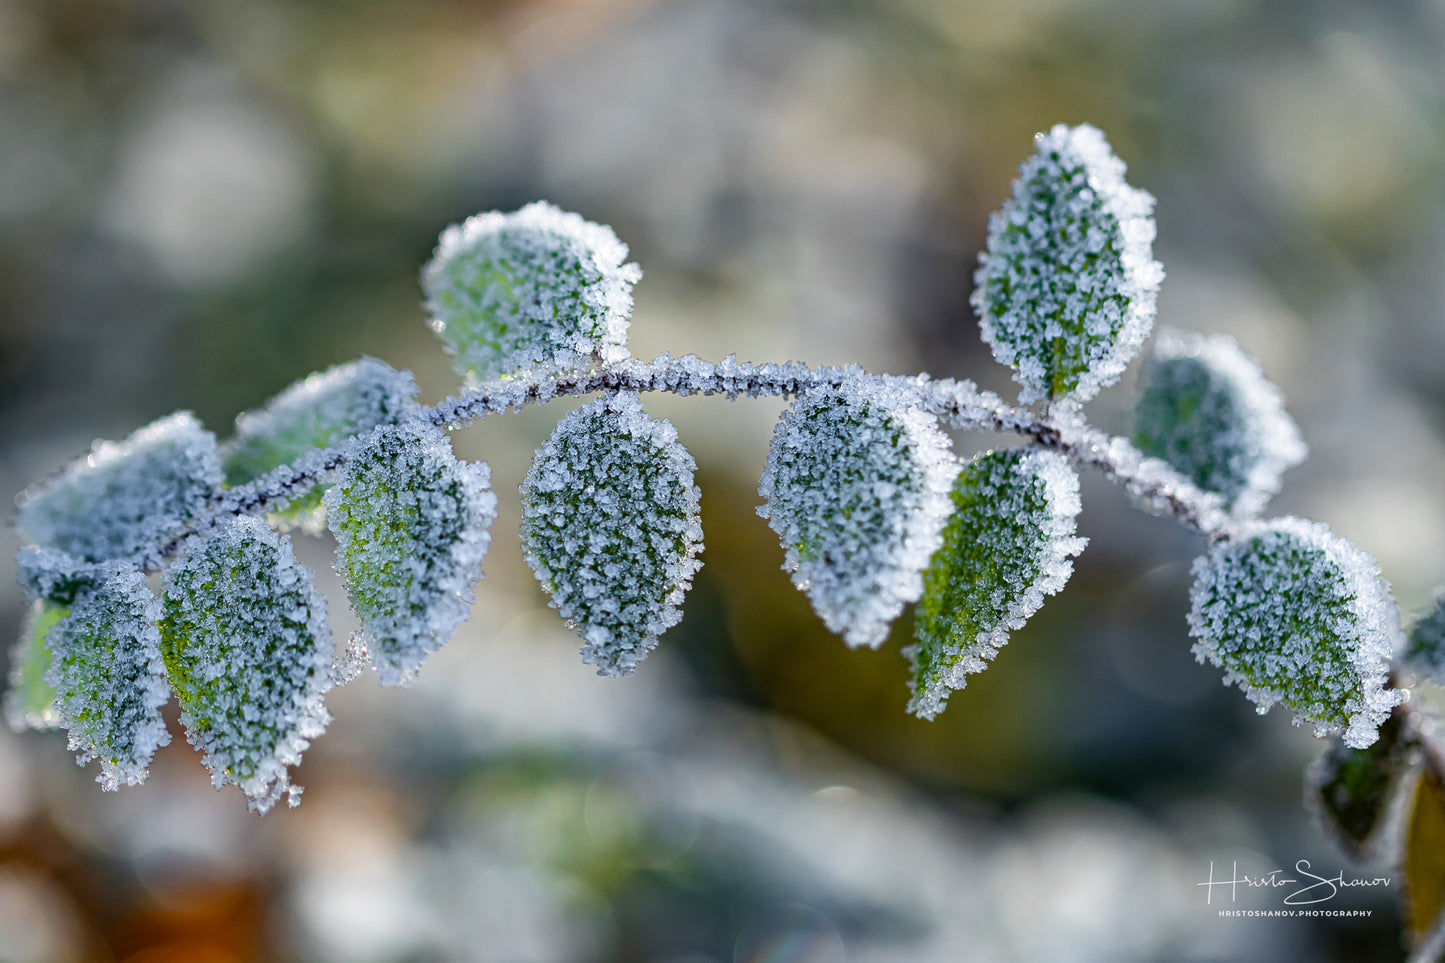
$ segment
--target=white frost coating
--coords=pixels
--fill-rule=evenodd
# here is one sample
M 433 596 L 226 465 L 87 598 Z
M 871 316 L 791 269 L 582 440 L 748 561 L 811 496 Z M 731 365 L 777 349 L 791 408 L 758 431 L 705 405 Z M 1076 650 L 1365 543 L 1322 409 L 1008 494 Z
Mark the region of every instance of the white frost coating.
M 142 428 L 122 442 L 96 441 L 89 456 L 72 464 L 58 476 L 20 495 L 18 525 L 38 542 L 90 562 L 126 556 L 149 548 L 158 537 L 176 529 L 197 512 L 221 483 L 222 475 L 215 438 L 189 412 L 178 412 Z
M 160 711 L 171 695 L 160 653 L 160 635 L 156 624 L 162 608 L 151 592 L 143 572 L 130 565 L 112 561 L 96 566 L 76 566 L 68 575 L 76 586 L 65 617 L 51 627 L 45 638 L 51 661 L 44 678 L 54 692 L 59 725 L 69 730 L 69 748 L 78 752 L 77 762 L 82 765 L 94 759 L 102 764 L 97 780 L 106 791 L 144 782 L 155 751 L 171 741 Z
M 594 356 L 605 364 L 626 358 L 627 331 L 632 305 L 631 287 L 642 277 L 637 265 L 624 263 L 628 250 L 609 227 L 587 221 L 544 202 L 536 202 L 512 213 L 481 213 L 443 231 L 436 252 L 421 274 L 433 327 L 444 342 L 460 374 L 482 380 L 514 375 L 539 366 L 554 370 L 578 367 Z
M 703 545 L 698 489 L 693 483 L 695 460 L 680 443 L 672 423 L 647 416 L 635 394 L 623 393 L 597 400 L 566 415 L 536 455 L 521 488 L 524 514 L 522 538 L 526 561 L 551 596 L 550 604 L 583 637 L 582 661 L 597 666 L 599 676 L 629 675 L 656 645 L 658 636 L 681 620 L 681 602 L 701 564 L 696 558 Z
M 1029 449 L 983 453 L 963 468 L 952 491 L 953 513 L 944 529 L 943 541 L 924 574 L 924 592 L 915 620 L 916 642 L 903 650 L 912 663 L 910 712 L 930 720 L 943 710 L 950 691 L 964 688 L 969 674 L 983 671 L 1005 643 L 1042 606 L 1046 597 L 1061 590 L 1073 571 L 1072 559 L 1086 547 L 1087 539 L 1076 536 L 1075 519 L 1081 508 L 1078 477 L 1063 455 L 1046 449 Z
M 923 591 L 922 571 L 940 544 L 951 506 L 948 491 L 960 467 L 935 419 L 920 409 L 913 385 L 897 379 L 857 377 L 835 388 L 820 388 L 805 393 L 784 414 L 776 428 L 758 493 L 767 501 L 756 510 L 779 536 L 785 555 L 784 567 L 831 631 L 842 634 L 848 645 L 877 647 L 886 639 L 890 625 L 906 603 L 916 601 Z
M 1196 658 L 1225 669 L 1224 684 L 1237 683 L 1263 712 L 1279 701 L 1296 712 L 1296 723 L 1307 719 L 1316 725 L 1316 736 L 1344 728 L 1343 742 L 1354 748 L 1366 748 L 1376 740 L 1379 726 L 1405 697 L 1400 690 L 1386 687 L 1390 661 L 1403 643 L 1399 612 L 1373 558 L 1320 523 L 1289 517 L 1243 524 L 1235 540 L 1220 543 L 1194 563 L 1189 622 Z
M 1023 402 L 1065 396 L 1082 403 L 1118 379 L 1150 331 L 1163 267 L 1152 257 L 1154 197 L 1124 182 L 1125 165 L 1112 152 L 1102 133 L 1092 126 L 1057 126 L 1035 136 L 1036 151 L 1020 165 L 1020 175 L 1013 183 L 1013 195 L 990 219 L 986 252 L 981 253 L 972 300 L 984 337 L 1001 363 L 1015 368 Z
M 1304 460 L 1308 452 L 1295 423 L 1285 411 L 1282 395 L 1264 376 L 1260 367 L 1229 336 L 1160 331 L 1141 376 L 1142 391 L 1135 413 L 1135 442 L 1145 453 L 1163 458 L 1205 490 L 1221 493 L 1237 514 L 1256 514 L 1279 488 L 1283 472 Z
M 289 539 L 254 517 L 239 517 L 206 538 L 190 540 L 184 556 L 169 570 L 161 630 L 164 664 L 177 694 L 189 742 L 200 751 L 217 789 L 230 782 L 240 786 L 252 810 L 266 812 L 285 794 L 294 806 L 301 789 L 291 785 L 288 769 L 331 720 L 322 698 L 334 685 L 333 653 L 323 597 L 314 589 L 312 572 L 296 560 Z
M 497 496 L 489 489 L 490 469 L 485 463 L 459 463 L 443 430 L 417 420 L 378 429 L 355 443 L 346 471 L 323 498 L 329 526 L 337 539 L 336 569 L 346 583 L 351 603 L 362 624 L 362 638 L 382 684 L 411 684 L 427 655 L 441 648 L 469 613 L 497 508 Z

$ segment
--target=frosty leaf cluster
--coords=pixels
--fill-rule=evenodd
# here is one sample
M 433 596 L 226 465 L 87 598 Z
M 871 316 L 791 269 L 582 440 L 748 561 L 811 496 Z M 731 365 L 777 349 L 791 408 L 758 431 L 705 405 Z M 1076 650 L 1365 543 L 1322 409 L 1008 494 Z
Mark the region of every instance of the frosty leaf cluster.
M 381 684 L 410 683 L 469 615 L 500 505 L 486 463 L 458 460 L 447 435 L 477 419 L 566 397 L 590 397 L 542 440 L 520 490 L 521 551 L 560 617 L 578 632 L 582 660 L 606 677 L 634 673 L 680 618 L 704 548 L 694 461 L 671 424 L 645 413 L 645 393 L 789 398 L 759 473 L 760 514 L 779 538 L 778 562 L 829 629 L 853 647 L 881 647 L 912 605 L 910 711 L 933 719 L 970 677 L 1009 655 L 1003 646 L 1068 580 L 1081 551 L 1079 469 L 1092 468 L 1124 487 L 1142 509 L 1174 518 L 1205 538 L 1188 620 L 1197 653 L 1264 708 L 1280 702 L 1335 742 L 1326 812 L 1360 836 L 1372 793 L 1403 765 L 1387 740 L 1367 757 L 1381 730 L 1404 746 L 1419 727 L 1397 684 L 1401 621 L 1373 559 L 1316 522 L 1258 517 L 1306 449 L 1277 389 L 1230 339 L 1169 333 L 1157 337 L 1139 381 L 1132 442 L 1091 428 L 1082 405 L 1118 379 L 1150 335 L 1163 270 L 1153 256 L 1153 198 L 1124 181 L 1125 168 L 1096 128 L 1059 126 L 1041 135 L 990 227 L 973 298 L 981 335 L 1022 386 L 1014 404 L 963 379 L 872 375 L 859 368 L 630 356 L 626 344 L 637 268 L 612 230 L 541 202 L 510 212 L 484 212 L 446 229 L 420 277 L 430 324 L 464 382 L 455 395 L 425 407 L 412 375 L 367 357 L 303 379 L 239 418 L 224 442 L 181 412 L 93 452 L 19 497 L 20 580 L 31 602 L 12 660 L 5 715 L 15 727 L 65 727 L 81 761 L 98 760 L 105 788 L 142 782 L 155 751 L 171 740 L 160 711 L 171 697 L 216 786 L 236 785 L 258 811 L 297 797 L 291 770 L 329 722 L 326 695 L 370 665 Z M 352 640 L 332 640 L 323 599 L 290 542 L 294 530 L 335 540 L 335 566 L 362 629 Z M 1438 608 L 1413 629 L 1408 668 L 1445 678 L 1445 617 Z M 1024 445 L 957 457 L 949 429 L 1020 436 Z

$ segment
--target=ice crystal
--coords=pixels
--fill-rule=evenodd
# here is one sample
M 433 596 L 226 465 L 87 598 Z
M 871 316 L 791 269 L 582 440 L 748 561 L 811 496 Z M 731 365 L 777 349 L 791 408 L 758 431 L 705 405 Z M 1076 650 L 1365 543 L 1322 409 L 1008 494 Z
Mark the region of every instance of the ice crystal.
M 923 588 L 922 571 L 939 546 L 950 505 L 948 493 L 959 467 L 937 422 L 918 408 L 916 396 L 904 383 L 858 376 L 837 388 L 817 388 L 801 396 L 786 412 L 776 428 L 759 492 L 767 502 L 757 510 L 779 536 L 785 552 L 784 567 L 831 631 L 842 634 L 849 645 L 880 646 L 904 604 L 918 600 Z
M 608 363 L 626 358 L 627 329 L 632 305 L 631 288 L 642 275 L 636 264 L 624 264 L 628 249 L 607 226 L 595 224 L 541 201 L 511 213 L 482 213 L 443 231 L 435 255 L 421 273 L 432 322 L 461 374 L 486 380 L 542 368 L 575 367 L 593 358 Z
M 990 219 L 986 251 L 980 255 L 972 303 L 980 319 L 983 336 L 1000 362 L 1015 368 L 1023 402 L 1067 396 L 1085 402 L 1117 379 L 1146 337 L 1154 317 L 1156 293 L 1164 272 L 1150 250 L 1155 235 L 1152 195 L 1125 184 L 1125 164 L 1114 156 L 1102 133 L 1092 126 L 1059 126 L 1036 136 L 1036 152 L 1023 162 L 1010 199 Z
M 1351 748 L 1335 738 L 1309 770 L 1306 781 L 1308 789 L 1307 801 L 1340 847 L 1353 859 L 1363 860 L 1369 857 L 1373 843 L 1379 835 L 1397 791 L 1411 764 L 1411 748 L 1402 737 L 1402 723 L 1399 714 L 1391 714 L 1380 727 L 1378 740 L 1364 749 Z
M 234 486 L 250 482 L 283 464 L 293 464 L 300 456 L 345 440 L 383 424 L 394 424 L 415 409 L 417 386 L 410 372 L 395 370 L 378 359 L 364 358 L 311 375 L 294 383 L 261 408 L 241 414 L 236 420 L 236 434 L 221 447 L 227 484 Z M 322 489 L 316 488 L 293 499 L 286 510 L 275 513 L 277 521 L 319 531 L 325 525 L 319 511 Z
M 1147 454 L 1160 457 L 1205 490 L 1220 493 L 1237 513 L 1256 513 L 1279 488 L 1282 472 L 1303 460 L 1307 452 L 1296 425 L 1285 411 L 1279 390 L 1265 379 L 1258 365 L 1228 336 L 1160 332 L 1142 374 L 1142 389 L 1135 411 L 1134 443 Z
M 490 470 L 485 463 L 470 464 L 457 461 L 444 431 L 420 420 L 380 428 L 357 442 L 344 474 L 323 498 L 329 525 L 337 540 L 336 569 L 345 581 L 352 606 L 361 621 L 364 641 L 382 684 L 410 684 L 427 655 L 441 648 L 470 611 L 473 584 L 481 575 L 481 563 L 490 542 L 490 526 L 496 517 L 497 497 L 489 490 Z
M 202 506 L 221 483 L 222 475 L 215 438 L 188 412 L 178 412 L 137 431 L 123 442 L 96 442 L 89 456 L 74 463 L 55 478 L 23 494 L 19 501 L 18 525 L 38 542 L 90 562 L 131 555 L 150 545 L 159 536 L 178 528 Z
M 1246 524 L 1235 540 L 1220 543 L 1195 563 L 1189 622 L 1196 658 L 1224 668 L 1226 684 L 1236 682 L 1263 712 L 1278 701 L 1294 711 L 1297 719 L 1314 722 L 1317 735 L 1343 728 L 1345 745 L 1363 749 L 1375 741 L 1378 727 L 1404 698 L 1399 690 L 1386 687 L 1389 663 L 1402 641 L 1399 614 L 1373 558 L 1321 524 L 1290 517 Z
M 694 462 L 669 422 L 648 417 L 635 394 L 623 393 L 600 399 L 567 414 L 537 453 L 522 486 L 524 513 L 522 537 L 527 562 L 551 597 L 550 603 L 583 637 L 582 661 L 597 666 L 600 676 L 629 675 L 656 644 L 658 636 L 681 619 L 680 603 L 701 563 L 695 558 L 702 548 L 698 488 L 693 484 Z
M 313 573 L 296 560 L 288 537 L 275 532 L 261 520 L 247 516 L 233 520 L 203 541 L 195 538 L 168 574 L 160 631 L 164 665 L 178 697 L 189 740 L 201 753 L 217 789 L 230 782 L 240 786 L 252 809 L 265 813 L 286 793 L 294 806 L 300 788 L 291 786 L 288 769 L 331 720 L 322 698 L 334 683 L 332 646 L 322 597 L 313 586 Z
M 1405 668 L 1438 685 L 1445 685 L 1445 590 L 1437 592 L 1429 611 L 1418 618 L 1410 630 L 1402 660 Z
M 1080 507 L 1078 477 L 1061 454 L 1041 449 L 1020 449 L 982 453 L 964 466 L 952 488 L 952 515 L 944 528 L 943 541 L 924 573 L 924 589 L 915 620 L 916 642 L 904 650 L 913 665 L 911 712 L 930 719 L 943 710 L 950 691 L 964 687 L 968 674 L 981 672 L 1008 639 L 1043 603 L 1045 596 L 1059 592 L 1072 572 L 1072 557 L 1082 550 L 1087 540 L 1075 536 L 1075 519 Z

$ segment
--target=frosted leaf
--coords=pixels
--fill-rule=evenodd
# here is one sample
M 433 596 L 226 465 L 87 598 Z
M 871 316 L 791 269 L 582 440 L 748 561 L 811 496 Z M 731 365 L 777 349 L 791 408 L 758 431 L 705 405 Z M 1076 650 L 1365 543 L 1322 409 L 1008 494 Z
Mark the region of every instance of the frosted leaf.
M 78 593 L 93 583 L 93 566 L 52 548 L 25 546 L 16 556 L 17 580 L 31 600 L 20 638 L 11 653 L 10 688 L 6 694 L 4 708 L 8 724 L 17 731 L 27 728 L 48 729 L 57 727 L 61 721 L 55 705 L 55 692 L 46 678 L 52 660 L 47 641 L 50 629 L 67 615 Z
M 1059 126 L 1035 136 L 1036 152 L 1020 165 L 1020 175 L 1013 183 L 1013 195 L 990 219 L 986 251 L 981 254 L 971 301 L 979 317 L 983 336 L 1000 362 L 1014 368 L 1024 402 L 1067 396 L 1083 402 L 1116 381 L 1147 335 L 1154 317 L 1156 294 L 1164 272 L 1150 250 L 1155 234 L 1152 196 L 1125 183 L 1125 164 L 1114 156 L 1102 133 L 1092 126 Z
M 299 790 L 291 786 L 288 769 L 331 720 L 322 698 L 332 686 L 332 648 L 323 599 L 313 586 L 313 573 L 296 560 L 289 540 L 255 517 L 243 516 L 230 521 L 204 541 L 188 546 L 188 553 L 169 570 L 160 631 L 164 664 L 179 701 L 189 741 L 200 751 L 217 789 L 230 782 L 240 787 L 253 810 L 266 812 L 286 793 L 294 801 Z
M 1398 714 L 1391 714 L 1380 727 L 1378 740 L 1364 749 L 1350 748 L 1336 737 L 1310 768 L 1306 778 L 1308 804 L 1319 816 L 1323 825 L 1335 841 L 1353 860 L 1364 860 L 1371 855 L 1372 844 L 1378 839 L 1397 791 L 1412 763 L 1412 753 L 1408 742 L 1402 739 L 1402 724 Z
M 1420 617 L 1411 628 L 1402 658 L 1403 667 L 1438 685 L 1445 685 L 1445 589 L 1436 593 L 1431 609 Z
M 1059 592 L 1072 572 L 1071 557 L 1081 552 L 1087 540 L 1075 536 L 1075 519 L 1080 508 L 1078 477 L 1062 455 L 1039 448 L 982 453 L 963 467 L 951 491 L 953 513 L 945 526 L 942 545 L 934 554 L 923 576 L 924 589 L 915 620 L 916 642 L 904 650 L 913 665 L 911 712 L 928 719 L 943 711 L 949 692 L 964 687 L 968 674 L 981 672 L 1008 639 L 1043 603 L 1045 596 Z
M 1142 374 L 1142 391 L 1135 409 L 1134 443 L 1146 454 L 1162 458 L 1201 488 L 1221 494 L 1234 511 L 1250 515 L 1260 510 L 1271 495 L 1279 491 L 1281 473 L 1304 460 L 1307 451 L 1294 422 L 1285 411 L 1279 391 L 1265 379 L 1257 363 L 1244 354 L 1231 337 L 1160 332 Z
M 1343 728 L 1345 745 L 1363 749 L 1375 741 L 1377 728 L 1404 697 L 1398 689 L 1387 688 L 1388 664 L 1402 642 L 1399 614 L 1373 558 L 1319 523 L 1289 517 L 1246 524 L 1235 540 L 1220 543 L 1194 563 L 1190 633 L 1199 641 L 1192 647 L 1197 659 L 1224 668 L 1226 684 L 1236 682 L 1263 712 L 1279 701 L 1295 712 L 1297 721 L 1313 721 L 1318 735 Z
M 949 490 L 959 466 L 935 420 L 915 406 L 915 395 L 897 382 L 859 377 L 836 388 L 816 388 L 797 399 L 777 425 L 759 491 L 767 502 L 757 510 L 779 536 L 785 552 L 784 567 L 831 631 L 842 634 L 849 646 L 879 646 L 905 604 L 919 599 L 923 589 L 922 571 L 942 541 L 942 530 L 950 510 Z
M 48 632 L 69 613 L 67 608 L 44 599 L 35 599 L 26 615 L 19 640 L 11 652 L 9 687 L 5 695 L 3 708 L 7 723 L 16 732 L 26 729 L 51 729 L 59 726 L 59 717 L 55 707 L 55 692 L 45 677 L 51 663 L 51 657 L 47 642 Z
M 297 381 L 261 408 L 241 414 L 236 421 L 236 434 L 221 447 L 227 485 L 237 486 L 251 481 L 284 464 L 291 464 L 301 455 L 336 444 L 383 424 L 395 424 L 414 409 L 417 386 L 410 372 L 396 370 L 376 359 L 364 357 Z M 318 487 L 293 499 L 286 510 L 276 513 L 276 521 L 319 531 L 325 524 L 319 513 L 322 489 Z
M 40 543 L 89 562 L 131 555 L 186 522 L 220 486 L 222 475 L 215 439 L 189 412 L 178 412 L 138 430 L 123 442 L 96 442 L 89 456 L 74 463 L 56 477 L 20 496 L 18 519 L 21 528 Z
M 324 497 L 328 523 L 337 540 L 336 569 L 345 581 L 352 606 L 361 621 L 364 641 L 382 684 L 410 684 L 427 655 L 445 644 L 470 611 L 473 584 L 481 575 L 481 563 L 490 541 L 490 526 L 496 517 L 497 497 L 489 488 L 490 472 L 487 465 L 458 462 L 443 431 L 425 422 L 412 420 L 379 429 L 357 443 L 343 475 Z
M 537 368 L 575 367 L 594 357 L 606 363 L 626 358 L 627 329 L 632 305 L 631 288 L 642 275 L 636 264 L 624 264 L 628 249 L 607 226 L 595 224 L 541 201 L 511 213 L 481 213 L 443 231 L 434 256 L 421 273 L 433 327 L 445 343 L 459 373 L 485 381 Z
M 75 573 L 79 585 L 62 616 L 51 625 L 43 640 L 50 656 L 44 679 L 54 693 L 53 709 L 59 725 L 69 730 L 69 747 L 78 752 L 78 763 L 99 760 L 102 770 L 96 780 L 107 790 L 143 782 L 156 749 L 171 742 L 160 712 L 170 693 L 160 653 L 160 637 L 156 623 L 162 608 L 151 592 L 143 572 L 131 565 L 111 560 Z
M 702 549 L 698 488 L 693 483 L 695 463 L 670 423 L 648 417 L 635 394 L 623 393 L 588 403 L 565 416 L 536 455 L 521 488 L 524 514 L 521 537 L 527 562 L 551 597 L 550 603 L 581 635 L 583 662 L 596 665 L 601 676 L 629 675 L 656 644 L 658 635 L 681 620 L 681 601 L 701 563 L 695 557 Z
M 91 586 L 94 581 L 94 566 L 56 549 L 40 546 L 26 546 L 19 551 L 16 558 L 17 580 L 31 597 L 64 607 L 70 605 L 78 592 Z

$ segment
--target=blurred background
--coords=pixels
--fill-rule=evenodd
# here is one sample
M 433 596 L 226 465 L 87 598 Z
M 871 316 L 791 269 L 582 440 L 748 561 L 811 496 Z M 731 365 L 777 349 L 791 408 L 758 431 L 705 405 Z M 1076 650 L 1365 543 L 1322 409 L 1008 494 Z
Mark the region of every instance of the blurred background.
M 1282 388 L 1312 450 L 1270 510 L 1322 519 L 1378 557 L 1409 619 L 1445 576 L 1445 5 L 1437 0 L 1302 3 L 1256 0 L 642 0 L 0 0 L 0 489 L 15 493 L 87 449 L 182 407 L 225 437 L 234 417 L 310 371 L 366 354 L 415 371 L 429 402 L 452 392 L 456 381 L 421 312 L 416 276 L 442 227 L 475 212 L 544 198 L 614 227 L 645 271 L 632 326 L 633 351 L 932 372 L 1015 393 L 979 339 L 967 298 L 986 223 L 1039 130 L 1058 122 L 1098 124 L 1158 203 L 1162 325 L 1233 334 Z M 847 651 L 789 585 L 774 536 L 755 514 L 756 485 L 780 402 L 657 397 L 648 408 L 673 420 L 698 461 L 707 551 L 683 621 L 633 678 L 596 679 L 519 558 L 516 484 L 566 403 L 491 420 L 454 436 L 459 455 L 489 460 L 503 507 L 473 616 L 410 689 L 381 691 L 370 674 L 330 697 L 335 720 L 294 775 L 307 789 L 301 808 L 253 817 L 236 790 L 216 794 L 177 726 L 145 786 L 104 795 L 67 754 L 63 734 L 0 734 L 0 963 L 289 961 L 795 963 L 854 961 L 1398 960 L 1398 881 L 1325 906 L 1372 911 L 1368 918 L 1220 919 L 1199 883 L 1232 870 L 1258 875 L 1296 862 L 1355 873 L 1302 807 L 1302 772 L 1322 745 L 1278 712 L 1265 717 L 1190 655 L 1184 617 L 1195 539 L 1087 475 L 1080 528 L 1091 540 L 1072 581 L 931 724 L 905 715 L 906 615 L 882 651 Z M 326 540 L 297 538 L 328 596 L 338 638 L 352 628 Z M 1102 428 L 1128 431 L 1129 379 L 1090 406 Z M 22 597 L 0 588 L 0 624 L 19 632 Z M 13 583 L 14 523 L 0 534 L 0 583 Z M 1233 908 L 1278 908 L 1280 896 L 1241 892 Z M 961 433 L 962 453 L 996 442 Z

